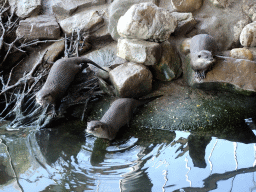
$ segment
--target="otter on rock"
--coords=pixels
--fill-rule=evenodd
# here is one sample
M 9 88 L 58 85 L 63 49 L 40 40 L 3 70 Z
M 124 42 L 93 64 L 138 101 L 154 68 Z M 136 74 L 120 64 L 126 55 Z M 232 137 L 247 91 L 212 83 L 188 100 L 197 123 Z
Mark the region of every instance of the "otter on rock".
M 157 96 L 146 99 L 142 99 L 138 100 L 131 98 L 122 98 L 118 99 L 113 102 L 108 110 L 104 115 L 99 121 L 95 120 L 88 122 L 86 132 L 92 134 L 97 137 L 112 140 L 116 137 L 116 135 L 120 128 L 126 124 L 128 124 L 132 117 L 133 113 L 136 108 L 149 102 L 157 98 L 163 96 L 161 95 L 162 96 Z
M 191 39 L 190 48 L 191 62 L 192 68 L 196 73 L 196 78 L 202 79 L 205 78 L 205 73 L 209 68 L 215 61 L 214 57 L 217 51 L 217 45 L 214 39 L 211 35 L 205 34 L 198 34 L 200 35 L 196 35 Z
M 84 68 L 88 67 L 88 63 L 90 63 L 103 70 L 106 71 L 98 65 L 89 59 L 88 59 L 84 57 L 73 57 L 69 58 L 63 58 L 56 61 L 53 65 L 50 71 L 46 81 L 42 88 L 36 94 L 36 100 L 41 106 L 45 107 L 49 105 L 53 107 L 52 115 L 56 117 L 56 104 L 61 102 L 61 100 L 64 96 L 69 86 L 74 79 L 76 75 L 77 74 L 83 70 Z

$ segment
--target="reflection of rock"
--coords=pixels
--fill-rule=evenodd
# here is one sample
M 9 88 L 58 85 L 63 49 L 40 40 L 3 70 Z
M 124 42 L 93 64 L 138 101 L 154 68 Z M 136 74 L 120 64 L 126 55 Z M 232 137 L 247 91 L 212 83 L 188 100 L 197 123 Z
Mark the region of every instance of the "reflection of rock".
M 144 2 L 150 2 L 156 4 L 157 2 L 157 0 L 114 0 L 116 1 L 112 2 L 109 8 L 109 23 L 108 30 L 114 40 L 116 40 L 120 37 L 118 33 L 117 32 L 117 24 L 120 17 L 125 14 L 128 9 L 134 4 L 136 4 Z
M 102 139 L 96 139 L 94 143 L 94 144 L 90 160 L 90 162 L 92 166 L 96 166 L 103 162 L 104 162 L 105 158 L 105 156 L 107 152 L 106 148 L 109 146 L 110 142 L 108 140 Z
M 40 16 L 30 18 L 23 20 L 22 19 L 19 23 L 19 27 L 18 27 L 16 32 L 17 36 L 21 38 L 22 37 L 28 40 L 41 39 L 58 39 L 60 36 L 60 29 L 58 24 L 56 20 L 53 16 L 44 15 L 40 15 Z
M 184 69 L 184 75 L 186 80 L 190 86 L 201 88 L 206 88 L 210 90 L 228 90 L 239 93 L 244 94 L 250 94 L 256 92 L 256 87 L 255 83 L 256 79 L 256 63 L 252 61 L 248 60 L 236 59 L 228 57 L 224 59 L 218 59 L 214 65 L 211 71 L 208 72 L 206 78 L 200 81 L 199 81 L 194 78 L 195 74 L 189 64 L 189 57 L 187 56 Z
M 139 97 L 149 93 L 151 91 L 152 87 L 152 75 L 150 71 L 144 66 L 140 64 L 136 64 L 131 62 L 129 63 L 123 64 L 110 71 L 110 79 L 116 90 L 116 94 L 120 97 Z
M 175 29 L 177 25 L 177 21 L 168 10 L 162 8 L 158 8 L 155 4 L 151 3 L 142 3 L 140 4 L 136 4 L 131 7 L 119 20 L 117 26 L 117 30 L 120 36 L 125 38 L 138 39 L 146 40 L 161 41 L 161 42 L 167 40 Z
M 162 56 L 160 62 L 155 65 L 151 66 L 153 67 L 153 75 L 156 79 L 164 81 L 170 81 L 177 78 L 182 74 L 181 61 L 179 55 L 174 46 L 173 46 L 167 41 L 162 43 L 161 42 Z
M 142 40 L 130 39 L 120 39 L 118 40 L 117 51 L 117 56 L 118 56 L 129 61 L 130 61 L 146 65 L 153 65 L 157 64 L 161 57 L 161 47 L 159 43 L 151 42 Z
M 204 168 L 206 167 L 205 157 L 205 153 L 206 147 L 210 142 L 211 140 L 211 136 L 206 137 L 202 136 L 194 135 L 190 134 L 188 138 L 189 154 L 192 160 L 195 167 Z
M 98 26 L 104 22 L 103 18 L 99 14 L 97 11 L 91 10 L 93 11 L 86 11 L 79 13 L 60 21 L 59 23 L 64 33 L 68 34 L 69 36 L 72 32 L 72 30 L 81 30 L 81 32 L 87 31 L 92 29 Z

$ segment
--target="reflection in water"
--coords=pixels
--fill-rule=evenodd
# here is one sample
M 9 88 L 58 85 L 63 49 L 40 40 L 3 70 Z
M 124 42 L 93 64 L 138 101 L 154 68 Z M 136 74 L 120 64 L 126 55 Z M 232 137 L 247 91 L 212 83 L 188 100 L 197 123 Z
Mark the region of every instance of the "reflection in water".
M 12 189 L 18 191 L 39 191 L 143 191 L 251 191 L 256 188 L 255 177 L 256 148 L 255 143 L 249 144 L 255 136 L 253 132 L 240 133 L 240 138 L 230 141 L 203 134 L 191 133 L 178 131 L 152 130 L 144 128 L 134 130 L 126 127 L 120 131 L 115 140 L 111 142 L 103 139 L 98 139 L 84 132 L 84 125 L 74 122 L 57 129 L 43 129 L 39 131 L 33 131 L 25 130 L 17 132 L 6 132 L 0 129 L 1 140 L 0 147 L 0 190 Z

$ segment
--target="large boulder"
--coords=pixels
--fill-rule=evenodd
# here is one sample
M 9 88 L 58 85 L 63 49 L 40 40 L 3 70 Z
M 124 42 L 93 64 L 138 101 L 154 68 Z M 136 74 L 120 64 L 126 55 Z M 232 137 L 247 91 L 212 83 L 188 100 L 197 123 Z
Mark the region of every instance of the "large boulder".
M 69 35 L 73 32 L 71 31 L 78 30 L 78 28 L 81 32 L 86 31 L 88 31 L 103 23 L 104 21 L 103 17 L 99 15 L 100 14 L 96 11 L 92 10 L 93 11 L 84 11 L 67 18 L 59 22 L 60 25 L 64 33 L 68 34 Z
M 161 42 L 167 40 L 174 31 L 177 25 L 177 21 L 168 10 L 161 8 L 157 7 L 154 3 L 141 3 L 140 4 L 136 4 L 130 7 L 130 8 L 119 20 L 117 26 L 117 30 L 120 36 L 126 38 L 140 39 L 147 40 L 159 41 Z
M 92 6 L 104 4 L 107 2 L 104 0 L 78 0 L 66 1 L 60 0 L 56 0 L 54 1 L 53 2 L 52 9 L 54 13 L 60 16 L 68 16 L 74 13 L 77 9 L 82 8 L 90 7 Z
M 161 47 L 159 43 L 151 42 L 142 40 L 130 39 L 120 39 L 118 40 L 117 51 L 117 56 L 118 56 L 129 61 L 130 61 L 146 65 L 154 65 L 158 63 L 161 57 Z
M 153 74 L 156 79 L 163 81 L 170 81 L 174 79 L 176 79 L 182 74 L 182 70 L 181 61 L 180 57 L 177 51 L 174 46 L 172 46 L 170 42 L 166 41 L 166 42 L 161 43 L 162 55 L 160 62 L 153 66 Z
M 143 65 L 129 62 L 121 65 L 110 71 L 110 77 L 111 81 L 115 88 L 116 92 L 116 94 L 120 97 L 140 97 L 144 95 L 149 93 L 152 89 L 152 75 L 150 71 Z
M 22 18 L 26 18 L 32 15 L 38 15 L 42 7 L 41 4 L 41 0 L 9 0 L 9 3 L 12 8 L 12 10 L 16 10 L 16 13 L 18 17 Z
M 241 45 L 243 45 L 245 47 L 252 47 L 256 46 L 256 21 L 246 25 L 243 29 L 240 35 L 240 41 Z
M 114 40 L 118 40 L 119 36 L 120 37 L 117 31 L 117 24 L 120 17 L 123 16 L 130 7 L 135 4 L 146 2 L 150 2 L 155 4 L 159 1 L 155 0 L 115 0 L 114 3 L 113 1 L 109 7 L 109 23 L 108 30 Z
M 190 58 L 191 57 L 187 56 L 183 71 L 184 72 L 184 76 L 187 82 L 190 86 L 207 89 L 218 90 L 226 90 L 238 93 L 247 95 L 254 94 L 256 91 L 256 62 L 248 60 L 231 58 L 232 57 L 224 57 L 224 59 L 217 59 L 217 61 L 211 70 L 206 73 L 206 78 L 199 80 L 195 77 L 195 73 L 192 69 L 190 63 Z
M 39 15 L 39 16 L 28 18 L 19 22 L 19 26 L 16 31 L 17 36 L 19 37 L 23 37 L 23 38 L 28 40 L 39 39 L 58 39 L 60 36 L 60 29 L 55 17 L 46 15 Z

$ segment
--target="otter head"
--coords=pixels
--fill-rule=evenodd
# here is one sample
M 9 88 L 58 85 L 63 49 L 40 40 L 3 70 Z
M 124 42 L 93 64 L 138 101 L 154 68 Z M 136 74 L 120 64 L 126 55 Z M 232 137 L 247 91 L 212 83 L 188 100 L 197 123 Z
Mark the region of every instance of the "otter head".
M 49 104 L 51 104 L 55 101 L 54 100 L 51 94 L 49 93 L 46 94 L 42 94 L 42 90 L 40 90 L 40 91 L 36 93 L 36 102 L 40 105 L 44 107 L 45 107 Z
M 202 51 L 197 52 L 197 54 L 194 54 L 192 60 L 193 60 L 192 67 L 195 70 L 199 70 L 197 71 L 203 70 L 207 70 L 212 63 L 215 62 L 215 58 L 214 60 L 212 53 L 211 52 L 206 50 L 202 50 Z
M 110 135 L 110 129 L 108 125 L 99 121 L 91 121 L 87 123 L 87 127 L 86 132 L 92 134 L 97 137 L 102 138 L 108 139 L 111 140 L 115 137 L 115 135 L 113 136 Z

